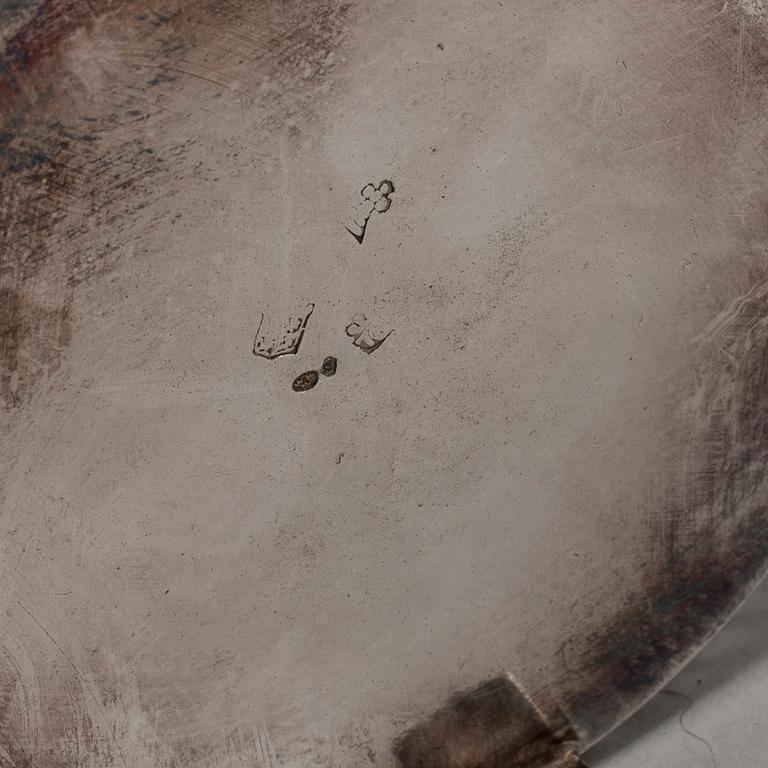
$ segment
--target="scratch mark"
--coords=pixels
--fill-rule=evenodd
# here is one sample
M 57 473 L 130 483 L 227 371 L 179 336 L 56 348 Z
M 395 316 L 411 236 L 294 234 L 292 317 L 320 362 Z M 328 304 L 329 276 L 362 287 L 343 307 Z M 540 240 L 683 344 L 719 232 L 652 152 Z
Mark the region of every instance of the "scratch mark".
M 665 143 L 673 141 L 683 137 L 694 135 L 701 132 L 701 128 L 696 130 L 683 132 L 634 146 L 622 151 L 620 154 L 625 154 L 656 146 Z
M 76 677 L 90 696 L 95 704 L 97 709 L 105 723 L 106 729 L 109 734 L 114 747 L 124 767 L 127 768 L 127 763 L 106 717 L 102 711 L 99 701 L 86 679 L 82 676 L 77 666 L 74 662 L 45 627 L 37 619 L 18 599 L 16 603 L 21 608 L 46 636 L 57 650 L 58 650 L 74 671 Z

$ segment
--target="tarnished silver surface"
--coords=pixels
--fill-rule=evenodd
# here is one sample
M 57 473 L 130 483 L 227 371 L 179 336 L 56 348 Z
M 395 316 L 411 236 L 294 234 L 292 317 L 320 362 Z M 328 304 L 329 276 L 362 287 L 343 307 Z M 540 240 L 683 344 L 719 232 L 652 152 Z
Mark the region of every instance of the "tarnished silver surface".
M 401 746 L 453 719 L 444 715 L 491 681 L 507 680 L 560 740 L 549 761 L 569 761 L 644 701 L 721 623 L 764 570 L 766 537 L 766 87 L 768 41 L 760 5 L 687 0 L 298 2 L 294 0 L 126 2 L 48 0 L 8 25 L 0 75 L 0 324 L 2 625 L 0 629 L 0 764 L 11 766 L 387 766 L 406 761 Z M 421 756 L 409 765 L 490 765 L 488 755 L 454 736 L 443 764 Z M 531 753 L 499 736 L 506 765 L 530 765 Z

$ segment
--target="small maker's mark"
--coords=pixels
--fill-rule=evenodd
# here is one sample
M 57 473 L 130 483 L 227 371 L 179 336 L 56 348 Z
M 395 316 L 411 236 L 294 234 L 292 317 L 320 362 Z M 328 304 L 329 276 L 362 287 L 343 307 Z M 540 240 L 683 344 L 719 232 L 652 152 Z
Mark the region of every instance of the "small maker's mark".
M 365 184 L 360 193 L 362 199 L 356 206 L 349 219 L 344 225 L 347 231 L 362 245 L 368 223 L 373 212 L 384 213 L 390 208 L 392 202 L 390 196 L 395 190 L 393 183 L 389 180 L 382 180 L 377 187 L 372 183 Z
M 392 329 L 385 333 L 376 330 L 372 330 L 371 325 L 364 314 L 359 314 L 354 316 L 345 329 L 346 334 L 353 339 L 353 345 L 359 348 L 368 354 L 371 354 L 379 348 L 392 332 Z

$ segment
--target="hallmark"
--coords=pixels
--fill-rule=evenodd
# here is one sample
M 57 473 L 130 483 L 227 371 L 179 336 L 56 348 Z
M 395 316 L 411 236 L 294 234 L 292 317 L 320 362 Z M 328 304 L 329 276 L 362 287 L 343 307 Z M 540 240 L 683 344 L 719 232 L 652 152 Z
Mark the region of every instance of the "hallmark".
M 350 218 L 344 225 L 346 230 L 356 239 L 358 243 L 362 244 L 370 217 L 374 212 L 385 213 L 390 207 L 392 202 L 390 196 L 395 190 L 393 183 L 388 180 L 382 180 L 377 187 L 372 183 L 365 184 L 360 193 L 362 199 L 355 208 Z
M 369 322 L 364 314 L 358 314 L 353 317 L 351 322 L 346 326 L 345 331 L 347 335 L 353 339 L 353 344 L 368 354 L 372 353 L 382 345 L 392 332 L 392 330 L 382 334 L 371 329 Z
M 262 312 L 253 347 L 253 354 L 268 359 L 273 359 L 286 355 L 293 355 L 297 353 L 305 332 L 309 318 L 314 310 L 314 303 L 308 303 L 303 313 L 290 316 L 287 321 L 281 324 L 273 324 Z

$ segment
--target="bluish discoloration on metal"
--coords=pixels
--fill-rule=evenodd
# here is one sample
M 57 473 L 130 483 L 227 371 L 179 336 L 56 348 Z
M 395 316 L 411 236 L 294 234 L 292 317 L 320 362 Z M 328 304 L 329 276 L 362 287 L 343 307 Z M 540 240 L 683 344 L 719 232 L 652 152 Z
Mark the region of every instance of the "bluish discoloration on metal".
M 0 0 L 0 25 L 7 25 L 11 24 L 18 19 L 32 13 L 42 5 L 42 0 Z

